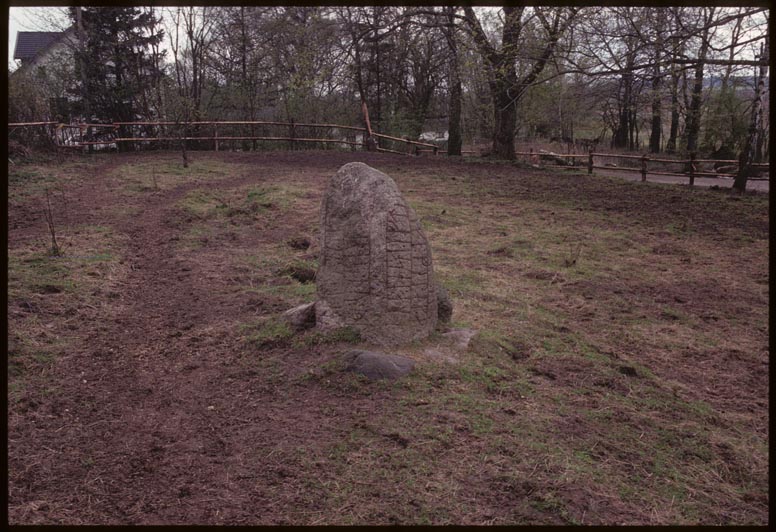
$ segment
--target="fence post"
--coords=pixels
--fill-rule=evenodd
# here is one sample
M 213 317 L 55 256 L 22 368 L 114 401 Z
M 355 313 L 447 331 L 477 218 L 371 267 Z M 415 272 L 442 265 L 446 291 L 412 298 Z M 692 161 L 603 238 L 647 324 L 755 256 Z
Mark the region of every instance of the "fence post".
M 641 163 L 641 180 L 642 182 L 646 182 L 647 178 L 647 156 L 646 154 L 642 156 Z
M 365 100 L 362 100 L 362 111 L 366 127 L 364 145 L 368 151 L 376 151 L 377 147 L 379 146 L 377 138 L 374 138 L 369 117 L 367 105 Z
M 214 133 L 215 143 L 214 147 L 216 152 L 220 151 L 219 150 L 218 130 L 218 128 L 217 124 L 214 124 Z
M 592 145 L 589 149 L 588 156 L 588 164 L 587 166 L 588 174 L 591 175 L 593 171 L 593 152 Z
M 690 186 L 694 186 L 695 173 L 695 161 L 696 155 L 693 151 L 690 154 L 690 169 L 689 177 L 690 181 L 689 184 Z
M 433 149 L 433 154 L 435 157 L 438 153 L 438 146 L 435 145 Z

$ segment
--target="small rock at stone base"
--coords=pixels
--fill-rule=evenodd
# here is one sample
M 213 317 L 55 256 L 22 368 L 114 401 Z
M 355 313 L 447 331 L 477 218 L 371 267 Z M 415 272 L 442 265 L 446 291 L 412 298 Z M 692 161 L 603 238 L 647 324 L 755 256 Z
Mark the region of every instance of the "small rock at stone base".
M 303 304 L 288 310 L 283 313 L 283 317 L 291 326 L 296 332 L 314 327 L 316 322 L 315 302 L 311 303 Z
M 385 379 L 396 379 L 409 373 L 413 368 L 415 363 L 412 359 L 398 355 L 395 355 L 372 351 L 353 350 L 345 354 L 345 361 L 346 365 L 345 370 L 361 374 L 372 380 Z
M 424 355 L 434 360 L 446 362 L 450 364 L 459 364 L 459 359 L 455 350 L 450 350 L 442 349 L 438 347 L 429 347 L 424 350 Z
M 440 345 L 430 346 L 424 350 L 424 354 L 429 358 L 455 364 L 459 362 L 460 355 L 467 350 L 472 338 L 476 335 L 478 331 L 471 329 L 452 329 L 447 332 L 440 335 L 444 340 Z
M 477 330 L 462 328 L 460 329 L 453 329 L 441 335 L 442 337 L 453 340 L 455 343 L 455 347 L 463 350 L 467 349 L 472 338 L 477 334 Z

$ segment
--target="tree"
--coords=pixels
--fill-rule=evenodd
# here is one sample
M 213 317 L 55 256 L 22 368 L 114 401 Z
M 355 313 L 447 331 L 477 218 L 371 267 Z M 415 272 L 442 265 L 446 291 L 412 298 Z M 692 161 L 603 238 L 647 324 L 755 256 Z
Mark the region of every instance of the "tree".
M 687 151 L 691 153 L 696 153 L 698 146 L 698 138 L 700 133 L 701 117 L 701 93 L 703 88 L 704 70 L 706 60 L 710 45 L 710 39 L 711 23 L 715 15 L 716 7 L 702 8 L 701 18 L 702 26 L 700 38 L 701 42 L 694 69 L 694 78 L 692 87 L 691 100 L 688 109 L 686 131 L 686 139 Z
M 743 107 L 746 102 L 743 98 L 736 94 L 740 84 L 733 76 L 738 43 L 742 39 L 744 18 L 739 18 L 734 21 L 734 25 L 730 33 L 730 45 L 727 59 L 729 63 L 724 68 L 719 89 L 710 95 L 708 105 L 709 111 L 702 123 L 703 139 L 701 145 L 716 158 L 723 159 L 731 159 L 735 158 L 748 131 L 748 122 Z M 739 8 L 740 13 L 744 8 Z
M 203 100 L 207 78 L 207 69 L 209 65 L 209 53 L 213 40 L 213 29 L 218 18 L 215 7 L 178 7 L 170 15 L 174 17 L 174 31 L 170 32 L 169 42 L 172 53 L 175 78 L 180 95 L 191 100 L 192 113 L 195 119 L 201 118 L 203 114 Z
M 757 159 L 757 149 L 764 130 L 762 126 L 763 117 L 762 108 L 762 101 L 765 90 L 765 82 L 768 72 L 769 48 L 769 39 L 766 33 L 765 41 L 761 46 L 760 54 L 761 64 L 759 68 L 752 105 L 749 133 L 739 159 L 739 168 L 732 189 L 742 194 L 745 190 L 747 181 L 752 173 L 752 163 Z
M 667 17 L 665 10 L 657 10 L 653 12 L 654 16 L 650 18 L 652 32 L 654 36 L 654 42 L 653 55 L 654 65 L 652 74 L 651 93 L 651 109 L 652 113 L 651 118 L 651 129 L 649 147 L 651 153 L 659 153 L 661 149 L 662 125 L 662 83 L 663 77 L 661 61 L 662 62 L 664 44 L 665 40 L 664 35 L 665 26 Z
M 458 34 L 454 16 L 456 8 L 448 6 L 444 8 L 447 18 L 447 22 L 444 33 L 450 50 L 448 71 L 449 87 L 448 130 L 448 149 L 447 154 L 460 156 L 462 152 L 461 110 L 462 106 L 462 86 L 460 70 L 460 62 L 458 50 Z
M 537 79 L 553 56 L 560 39 L 574 19 L 579 8 L 552 8 L 536 7 L 532 8 L 507 6 L 503 8 L 503 23 L 501 28 L 500 45 L 491 42 L 473 8 L 466 6 L 464 10 L 464 24 L 472 38 L 489 70 L 489 86 L 493 101 L 494 126 L 492 154 L 499 158 L 515 159 L 514 145 L 517 116 L 517 105 L 528 89 Z M 518 76 L 518 62 L 521 68 Z
M 670 80 L 671 118 L 669 132 L 669 137 L 666 143 L 666 152 L 671 153 L 675 153 L 677 149 L 677 142 L 679 133 L 681 106 L 681 101 L 679 97 L 679 86 L 681 75 L 675 60 L 679 58 L 683 51 L 683 41 L 678 31 L 678 25 L 683 17 L 683 8 L 672 9 L 672 17 L 669 19 L 670 29 L 674 34 L 669 38 L 670 44 Z
M 107 122 L 132 121 L 148 112 L 147 93 L 158 82 L 161 76 L 159 69 L 160 57 L 163 53 L 157 46 L 163 38 L 163 32 L 157 28 L 154 13 L 133 7 L 93 7 L 81 8 L 73 7 L 68 11 L 72 21 L 81 22 L 85 47 L 75 50 L 76 67 L 83 84 L 80 94 L 83 98 L 83 104 L 94 118 Z

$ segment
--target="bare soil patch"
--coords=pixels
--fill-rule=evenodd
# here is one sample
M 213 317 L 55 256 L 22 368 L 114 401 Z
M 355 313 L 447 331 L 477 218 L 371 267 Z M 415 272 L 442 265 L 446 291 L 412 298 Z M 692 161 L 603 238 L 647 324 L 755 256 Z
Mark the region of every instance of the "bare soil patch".
M 102 155 L 13 165 L 9 182 L 9 408 L 9 520 L 19 524 L 768 524 L 768 197 L 760 195 L 731 196 L 727 193 L 532 170 L 490 162 L 323 151 L 255 153 L 192 153 L 191 168 L 183 169 L 176 153 Z M 341 353 L 366 346 L 353 334 L 292 333 L 278 318 L 285 309 L 314 300 L 319 205 L 326 181 L 343 163 L 363 161 L 392 176 L 420 216 L 431 243 L 437 274 L 454 301 L 453 326 L 479 329 L 468 351 L 446 357 L 441 336 L 395 351 L 418 362 L 410 376 L 392 383 L 372 382 L 342 370 Z M 48 187 L 63 256 L 48 255 L 48 229 L 40 206 Z

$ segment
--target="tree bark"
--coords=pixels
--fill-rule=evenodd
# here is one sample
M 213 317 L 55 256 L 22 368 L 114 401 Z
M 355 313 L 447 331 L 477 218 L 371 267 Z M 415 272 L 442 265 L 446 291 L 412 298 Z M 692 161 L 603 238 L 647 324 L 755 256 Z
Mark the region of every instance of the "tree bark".
M 457 49 L 452 52 L 451 64 L 450 89 L 448 117 L 448 155 L 455 155 L 460 156 L 462 147 L 461 116 L 462 110 L 462 86 L 458 64 Z
M 666 152 L 673 153 L 676 151 L 676 146 L 678 134 L 679 122 L 679 101 L 678 92 L 679 78 L 675 71 L 672 70 L 671 75 L 671 118 L 669 138 L 666 144 Z
M 659 77 L 654 77 L 652 85 L 653 96 L 652 105 L 652 116 L 650 142 L 650 153 L 660 153 L 661 149 L 660 140 L 661 142 L 662 128 L 662 114 L 660 92 L 660 87 L 661 85 Z
M 517 82 L 516 74 L 512 65 L 504 65 L 498 70 L 502 72 L 496 75 L 496 80 L 492 83 L 494 112 L 493 155 L 499 158 L 511 160 L 516 158 L 514 143 L 517 120 L 516 103 L 510 92 L 510 87 L 514 87 Z

